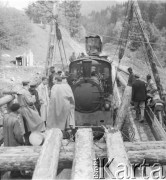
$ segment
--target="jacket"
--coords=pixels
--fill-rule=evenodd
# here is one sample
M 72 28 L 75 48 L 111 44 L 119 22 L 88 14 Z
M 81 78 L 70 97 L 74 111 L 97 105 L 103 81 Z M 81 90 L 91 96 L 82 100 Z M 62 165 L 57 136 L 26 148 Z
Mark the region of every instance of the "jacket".
M 145 101 L 147 96 L 145 95 L 147 94 L 146 90 L 146 86 L 145 82 L 139 79 L 136 79 L 132 86 L 132 101 L 136 102 Z

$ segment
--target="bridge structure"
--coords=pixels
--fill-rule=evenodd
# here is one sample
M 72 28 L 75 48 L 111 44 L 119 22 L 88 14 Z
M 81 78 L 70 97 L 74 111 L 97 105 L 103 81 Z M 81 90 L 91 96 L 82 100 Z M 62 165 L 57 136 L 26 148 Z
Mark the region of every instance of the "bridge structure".
M 70 168 L 70 172 L 69 179 L 97 179 L 105 177 L 106 178 L 130 178 L 148 176 L 152 178 L 157 174 L 160 179 L 164 178 L 165 174 L 166 156 L 166 133 L 158 119 L 149 107 L 146 108 L 146 125 L 144 122 L 142 125 L 135 121 L 131 109 L 129 105 L 131 97 L 131 87 L 128 87 L 126 82 L 121 76 L 116 74 L 114 70 L 113 80 L 117 78 L 125 89 L 122 98 L 118 94 L 118 89 L 115 85 L 116 91 L 116 100 L 118 101 L 119 107 L 114 127 L 104 127 L 104 133 L 103 142 L 94 142 L 93 137 L 93 132 L 91 127 L 85 128 L 79 128 L 76 133 L 74 142 L 63 140 L 63 135 L 60 129 L 53 129 L 46 131 L 44 144 L 40 146 L 3 147 L 0 147 L 0 172 L 18 170 L 30 170 L 34 171 L 32 177 L 33 180 L 58 179 L 58 175 L 61 169 Z M 156 64 L 153 60 L 152 52 L 149 50 L 148 52 L 151 57 L 150 61 L 154 69 L 153 69 L 161 98 L 163 97 L 162 86 L 158 80 L 159 76 L 155 75 L 158 73 Z M 52 61 L 55 42 L 50 38 L 49 54 L 46 68 L 48 68 Z M 124 126 L 127 120 L 129 121 L 129 125 L 132 126 L 132 136 L 129 127 L 127 129 L 127 137 L 128 141 L 124 141 Z M 3 105 L 13 99 L 13 97 L 9 95 L 0 99 L 0 105 Z M 123 50 L 125 50 L 126 42 L 122 42 L 120 58 L 123 58 Z M 138 7 L 135 1 L 131 1 L 131 6 L 138 10 Z M 55 23 L 54 25 L 53 32 L 49 34 L 55 37 Z M 106 159 L 105 163 L 101 164 L 101 160 Z M 158 171 L 152 168 L 157 166 Z M 148 39 L 143 35 L 145 41 Z M 153 137 L 149 139 L 150 133 Z M 140 16 L 139 11 L 135 11 Z M 151 49 L 152 48 L 148 47 L 146 48 Z

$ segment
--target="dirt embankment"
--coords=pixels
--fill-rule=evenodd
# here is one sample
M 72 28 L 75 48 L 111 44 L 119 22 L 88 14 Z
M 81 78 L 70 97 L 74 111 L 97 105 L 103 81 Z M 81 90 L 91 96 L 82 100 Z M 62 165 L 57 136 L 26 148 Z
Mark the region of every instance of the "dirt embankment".
M 32 24 L 32 33 L 30 37 L 29 38 L 29 42 L 27 45 L 14 49 L 11 51 L 3 51 L 2 50 L 1 55 L 7 55 L 7 57 L 3 57 L 1 56 L 0 79 L 0 90 L 5 88 L 6 89 L 10 89 L 15 85 L 19 84 L 24 80 L 34 81 L 40 77 L 40 79 L 44 71 L 46 60 L 48 47 L 49 31 L 49 26 L 47 26 L 44 30 L 41 25 L 36 24 Z M 70 37 L 69 33 L 65 28 L 61 27 L 60 27 L 62 35 L 67 61 L 69 63 L 68 59 L 71 56 L 72 52 L 75 52 L 77 56 L 80 53 L 85 51 L 84 45 L 80 44 Z M 34 57 L 34 67 L 19 67 L 11 64 L 10 61 L 15 60 L 15 57 L 23 54 L 31 49 Z M 62 60 L 65 65 L 66 61 L 63 50 L 62 53 L 62 59 L 61 61 L 59 49 L 57 43 L 56 46 L 56 53 L 55 58 L 53 64 L 58 64 L 62 64 Z

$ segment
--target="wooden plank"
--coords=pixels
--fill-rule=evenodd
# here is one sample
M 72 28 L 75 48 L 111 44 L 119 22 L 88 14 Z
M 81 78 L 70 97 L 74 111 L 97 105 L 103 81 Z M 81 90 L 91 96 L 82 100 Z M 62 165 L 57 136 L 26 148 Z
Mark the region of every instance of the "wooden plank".
M 93 165 L 94 155 L 93 144 L 93 140 L 92 129 L 88 129 L 84 128 L 82 129 L 80 129 L 77 131 L 75 145 L 75 150 L 73 163 L 72 172 L 72 176 L 71 174 L 72 179 L 93 179 Z
M 118 110 L 117 116 L 115 122 L 115 127 L 116 127 L 121 130 L 122 127 L 126 117 L 127 115 L 129 105 L 130 107 L 131 98 L 132 88 L 130 86 L 126 86 L 124 93 L 123 92 L 122 102 Z
M 117 82 L 115 80 L 116 74 L 116 70 L 114 66 L 112 66 L 112 75 L 113 89 L 113 103 L 115 108 L 119 108 L 119 107 L 121 103 L 121 99 L 119 91 L 117 86 Z
M 132 113 L 129 107 L 128 109 L 127 118 L 129 119 L 130 123 L 130 124 L 132 127 L 134 131 L 134 139 L 130 139 L 130 141 L 134 141 L 135 142 L 136 141 L 137 142 L 141 141 L 140 135 L 138 131 L 138 129 L 134 121 L 134 116 L 133 118 Z
M 42 149 L 34 171 L 33 178 L 31 179 L 36 180 L 55 179 L 56 177 L 57 170 L 58 166 L 59 156 L 61 145 L 62 137 L 62 133 L 60 129 L 54 129 L 54 128 L 48 131 L 46 139 L 42 147 Z
M 130 162 L 128 158 L 127 151 L 126 153 L 125 147 L 124 145 L 122 136 L 120 131 L 115 129 L 110 129 L 106 132 L 105 136 L 106 135 L 107 154 L 108 159 L 111 164 L 109 166 L 109 171 L 107 173 L 109 176 L 109 178 L 113 178 L 123 177 L 125 179 L 127 178 L 128 174 L 127 175 L 123 172 L 119 172 L 118 177 L 116 175 L 117 172 L 119 168 L 119 165 L 122 164 L 129 169 L 128 173 L 131 174 L 130 169 L 131 171 L 131 167 Z
M 14 99 L 14 96 L 10 95 L 5 95 L 4 97 L 0 98 L 0 106 L 2 106 L 8 103 Z

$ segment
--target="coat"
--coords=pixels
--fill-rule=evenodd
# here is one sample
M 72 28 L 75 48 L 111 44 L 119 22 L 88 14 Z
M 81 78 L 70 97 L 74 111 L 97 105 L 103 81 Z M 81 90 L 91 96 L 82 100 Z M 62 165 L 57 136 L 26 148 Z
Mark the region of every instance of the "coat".
M 21 107 L 20 108 L 20 112 L 22 116 L 23 116 L 26 121 L 27 130 L 32 132 L 35 131 L 44 131 L 45 129 L 45 125 L 43 121 L 39 115 L 36 109 L 33 104 L 36 100 L 34 96 L 32 96 L 28 90 L 24 88 L 22 90 L 18 92 L 18 103 L 19 103 Z
M 136 79 L 132 86 L 132 101 L 136 102 L 145 101 L 147 96 L 146 93 L 146 86 L 145 82 L 139 79 Z
M 5 115 L 3 123 L 3 130 L 4 142 L 4 146 L 19 146 L 23 144 L 23 136 L 25 133 L 25 131 L 22 117 L 19 115 L 12 112 L 10 113 Z
M 49 95 L 47 86 L 42 83 L 38 86 L 37 90 L 39 95 L 39 99 L 41 106 L 40 111 L 42 120 L 45 121 L 47 120 L 49 107 Z
M 60 83 L 62 84 L 56 84 L 52 87 L 51 94 L 49 109 L 49 113 L 47 122 L 47 126 L 49 129 L 52 128 L 59 128 L 62 130 L 66 129 L 64 128 L 69 128 L 71 124 L 74 128 L 75 126 L 75 116 L 74 118 L 75 110 L 75 102 L 74 98 L 73 93 L 70 86 L 69 85 L 65 83 Z

